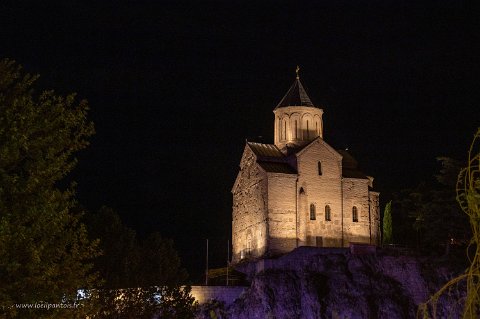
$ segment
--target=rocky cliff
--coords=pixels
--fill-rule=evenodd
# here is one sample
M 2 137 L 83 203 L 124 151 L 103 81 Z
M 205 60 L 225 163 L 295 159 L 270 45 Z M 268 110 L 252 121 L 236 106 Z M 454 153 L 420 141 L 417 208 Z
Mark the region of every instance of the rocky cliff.
M 429 259 L 422 259 L 406 256 L 394 256 L 379 252 L 367 255 L 353 255 L 346 249 L 336 249 L 300 247 L 289 254 L 276 259 L 267 259 L 240 265 L 239 269 L 244 272 L 251 281 L 251 285 L 232 305 L 224 306 L 218 303 L 207 305 L 200 318 L 262 319 L 269 318 L 390 318 L 415 318 L 418 305 L 426 299 L 452 277 L 453 273 L 445 267 L 436 265 Z M 454 290 L 438 301 L 437 318 L 458 318 L 461 307 L 457 305 L 461 294 L 458 290 Z

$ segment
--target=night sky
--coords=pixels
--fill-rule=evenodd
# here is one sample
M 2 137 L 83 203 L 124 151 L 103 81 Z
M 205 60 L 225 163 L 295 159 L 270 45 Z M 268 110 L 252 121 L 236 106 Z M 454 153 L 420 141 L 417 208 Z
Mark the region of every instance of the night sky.
M 480 123 L 479 12 L 467 1 L 274 1 L 253 5 L 246 1 L 217 2 L 121 1 L 63 1 L 59 3 L 30 1 L 2 2 L 0 6 L 0 57 L 14 58 L 29 72 L 42 74 L 38 84 L 41 88 L 52 88 L 61 94 L 77 91 L 79 98 L 88 98 L 91 108 L 90 117 L 97 128 L 90 147 L 79 154 L 79 164 L 70 177 L 78 182 L 78 201 L 92 211 L 106 205 L 114 208 L 141 237 L 155 230 L 174 240 L 185 264 L 195 281 L 204 267 L 205 239 L 210 238 L 212 266 L 223 266 L 231 230 L 231 192 L 246 139 L 273 143 L 273 110 L 295 79 L 295 66 L 300 65 L 301 80 L 313 102 L 324 109 L 324 138 L 332 147 L 349 149 L 366 173 L 375 177 L 374 188 L 381 192 L 382 206 L 393 192 L 431 178 L 440 168 L 435 157 L 443 155 L 464 160 L 473 134 Z

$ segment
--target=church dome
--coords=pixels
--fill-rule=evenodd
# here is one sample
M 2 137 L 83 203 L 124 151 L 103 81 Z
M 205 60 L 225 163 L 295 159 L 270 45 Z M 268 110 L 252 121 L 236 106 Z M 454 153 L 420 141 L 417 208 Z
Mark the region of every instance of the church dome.
M 300 147 L 318 137 L 323 138 L 323 122 L 322 120 L 323 110 L 313 104 L 306 92 L 300 80 L 298 73 L 299 69 L 297 66 L 297 73 L 295 81 L 273 111 L 275 115 L 274 141 L 276 146 L 281 149 Z
M 302 106 L 315 107 L 311 101 L 298 77 L 288 91 L 276 107 L 277 108 L 292 106 Z

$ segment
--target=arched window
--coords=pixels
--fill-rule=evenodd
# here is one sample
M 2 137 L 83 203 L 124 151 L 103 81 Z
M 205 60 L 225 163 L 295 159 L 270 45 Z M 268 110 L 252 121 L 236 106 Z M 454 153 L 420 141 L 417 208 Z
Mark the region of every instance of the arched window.
M 316 220 L 316 208 L 314 204 L 312 203 L 310 206 L 310 220 Z
M 326 205 L 325 208 L 325 220 L 327 221 L 331 221 L 331 209 L 329 205 Z
M 307 119 L 306 124 L 306 129 L 307 139 L 309 139 L 310 138 L 309 133 L 309 122 Z
M 353 222 L 358 222 L 358 211 L 356 206 L 353 206 L 352 211 L 352 218 Z
M 318 175 L 322 175 L 322 166 L 320 160 L 318 163 Z
M 301 195 L 304 195 L 305 193 L 304 189 L 302 186 L 299 191 L 300 196 Z
M 283 136 L 283 140 L 286 140 L 287 138 L 287 123 L 285 119 L 283 123 L 284 124 L 283 127 L 284 134 Z

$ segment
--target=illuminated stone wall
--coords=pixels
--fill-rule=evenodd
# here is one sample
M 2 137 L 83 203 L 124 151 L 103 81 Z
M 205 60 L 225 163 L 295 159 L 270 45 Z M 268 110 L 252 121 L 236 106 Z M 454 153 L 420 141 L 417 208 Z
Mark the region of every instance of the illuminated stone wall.
M 242 258 L 253 257 L 259 257 L 265 253 L 267 242 L 267 182 L 266 173 L 257 165 L 255 155 L 247 145 L 240 164 L 240 171 L 232 190 L 233 196 L 232 229 L 232 245 L 233 261 L 236 262 Z
M 274 133 L 275 145 L 282 149 L 286 144 L 303 145 L 319 136 L 323 138 L 323 122 L 322 120 L 323 110 L 315 107 L 299 106 L 291 106 L 287 107 L 282 107 L 274 110 L 275 118 Z
M 379 244 L 380 236 L 379 193 L 368 191 L 373 185 L 373 178 L 342 178 L 342 156 L 321 139 L 317 139 L 296 154 L 293 162 L 296 166 L 299 174 L 274 173 L 263 170 L 257 162 L 257 157 L 247 144 L 240 165 L 240 170 L 233 188 L 233 216 L 232 225 L 233 263 L 237 262 L 244 258 L 255 258 L 270 254 L 286 253 L 299 246 L 338 247 L 348 247 L 350 242 L 373 244 Z M 330 207 L 330 220 L 326 219 L 326 206 Z M 353 206 L 357 211 L 357 220 L 353 220 Z M 311 206 L 314 210 L 314 219 L 311 218 Z M 321 168 L 319 172 L 319 161 Z
M 299 218 L 299 226 L 301 237 L 299 243 L 300 246 L 314 246 L 337 247 L 342 245 L 341 234 L 341 213 L 342 205 L 341 200 L 342 196 L 341 183 L 341 156 L 333 149 L 321 139 L 318 139 L 309 145 L 297 155 L 298 173 Z M 315 220 L 310 220 L 310 208 L 313 203 L 315 210 Z M 330 221 L 326 220 L 325 215 L 325 208 L 328 204 L 330 208 Z M 319 175 L 318 162 L 321 162 L 321 175 Z
M 294 249 L 297 244 L 296 221 L 296 205 L 295 201 L 296 191 L 296 174 L 288 174 L 268 173 L 268 231 L 269 229 L 268 248 L 269 252 L 274 254 L 288 252 Z
M 368 189 L 369 179 L 360 179 L 344 178 L 343 183 L 343 189 L 344 225 L 344 241 L 347 246 L 349 242 L 366 243 L 370 243 L 370 221 L 371 217 L 370 215 L 371 211 L 369 207 L 369 193 Z M 357 207 L 357 212 L 358 222 L 353 222 L 353 207 Z

